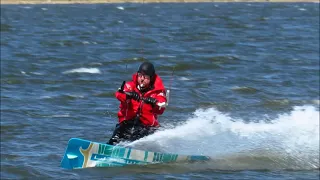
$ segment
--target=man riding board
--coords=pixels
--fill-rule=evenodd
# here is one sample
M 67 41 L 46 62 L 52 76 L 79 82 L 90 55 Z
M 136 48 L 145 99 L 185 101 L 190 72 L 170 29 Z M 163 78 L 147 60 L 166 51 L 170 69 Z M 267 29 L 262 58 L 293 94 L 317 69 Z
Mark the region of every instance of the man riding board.
M 112 136 L 107 144 L 114 145 L 124 140 L 127 141 L 132 141 L 136 140 L 153 133 L 159 127 L 158 116 L 164 113 L 165 109 L 164 105 L 165 105 L 167 101 L 165 92 L 165 88 L 160 76 L 156 74 L 155 69 L 152 63 L 148 62 L 143 62 L 140 66 L 137 72 L 132 75 L 132 81 L 123 84 L 121 88 L 115 93 L 116 98 L 120 101 L 118 116 L 119 123 L 117 124 Z

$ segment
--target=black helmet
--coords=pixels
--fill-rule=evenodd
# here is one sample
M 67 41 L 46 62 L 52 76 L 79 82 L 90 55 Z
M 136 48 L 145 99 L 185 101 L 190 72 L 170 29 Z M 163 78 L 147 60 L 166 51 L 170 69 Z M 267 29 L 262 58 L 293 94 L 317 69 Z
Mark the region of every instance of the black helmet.
M 138 73 L 141 73 L 145 75 L 150 75 L 148 76 L 153 77 L 155 74 L 155 69 L 152 63 L 146 62 L 145 62 L 141 64 L 139 68 Z

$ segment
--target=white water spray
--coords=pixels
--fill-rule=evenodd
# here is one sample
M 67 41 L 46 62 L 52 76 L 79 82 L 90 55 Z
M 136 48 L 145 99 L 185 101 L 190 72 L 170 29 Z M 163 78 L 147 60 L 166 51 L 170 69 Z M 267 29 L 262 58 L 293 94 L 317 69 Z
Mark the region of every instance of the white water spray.
M 241 119 L 234 119 L 227 115 L 220 112 L 213 108 L 197 110 L 192 117 L 180 126 L 174 128 L 161 131 L 132 143 L 129 145 L 141 149 L 174 153 L 181 154 L 204 155 L 210 156 L 219 159 L 229 159 L 233 164 L 240 159 L 247 161 L 252 160 L 252 158 L 260 158 L 263 165 L 265 157 L 271 162 L 281 164 L 280 167 L 287 168 L 301 167 L 312 168 L 319 168 L 319 112 L 314 106 L 300 106 L 294 108 L 290 113 L 284 114 L 280 114 L 276 119 L 267 121 L 263 119 L 258 123 L 247 123 Z M 265 165 L 261 168 L 268 168 Z M 269 163 L 270 166 L 275 166 Z

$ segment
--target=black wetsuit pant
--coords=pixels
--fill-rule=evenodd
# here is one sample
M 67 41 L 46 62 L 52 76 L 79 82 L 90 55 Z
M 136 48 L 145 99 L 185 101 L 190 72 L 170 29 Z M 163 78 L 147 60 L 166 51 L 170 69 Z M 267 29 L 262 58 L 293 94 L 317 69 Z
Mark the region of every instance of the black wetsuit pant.
M 155 127 L 147 127 L 140 123 L 139 119 L 136 118 L 131 120 L 126 120 L 121 123 L 117 124 L 114 131 L 112 136 L 108 142 L 106 144 L 115 145 L 122 141 L 129 141 L 131 142 L 151 134 L 155 132 L 158 129 Z

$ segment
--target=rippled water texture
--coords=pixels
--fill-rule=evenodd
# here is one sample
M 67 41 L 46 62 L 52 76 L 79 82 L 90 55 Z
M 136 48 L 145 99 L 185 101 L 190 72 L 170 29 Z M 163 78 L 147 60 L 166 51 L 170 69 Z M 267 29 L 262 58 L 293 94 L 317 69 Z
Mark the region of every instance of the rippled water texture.
M 319 3 L 207 3 L 173 4 L 162 4 L 30 5 L 1 5 L 1 179 L 99 179 L 104 178 L 169 179 L 307 179 L 319 179 Z M 104 143 L 110 136 L 117 121 L 118 102 L 114 97 L 114 93 L 124 80 L 130 80 L 132 74 L 145 59 L 154 63 L 167 88 L 171 90 L 169 106 L 159 120 L 162 126 L 160 132 L 130 144 L 136 148 L 183 154 L 199 154 L 211 156 L 213 160 L 206 163 L 171 164 L 78 170 L 63 170 L 59 165 L 69 139 L 75 137 Z

